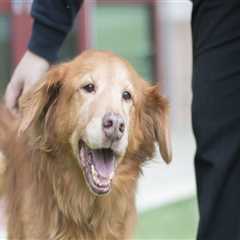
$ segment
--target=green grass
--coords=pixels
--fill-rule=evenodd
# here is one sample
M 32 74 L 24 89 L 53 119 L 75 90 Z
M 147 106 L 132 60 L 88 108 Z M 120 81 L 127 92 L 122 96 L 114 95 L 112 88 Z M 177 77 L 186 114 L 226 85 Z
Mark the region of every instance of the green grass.
M 196 200 L 194 197 L 193 199 L 189 199 L 155 209 L 150 210 L 140 214 L 135 236 L 135 240 L 184 240 L 195 239 L 197 227 L 198 218 Z

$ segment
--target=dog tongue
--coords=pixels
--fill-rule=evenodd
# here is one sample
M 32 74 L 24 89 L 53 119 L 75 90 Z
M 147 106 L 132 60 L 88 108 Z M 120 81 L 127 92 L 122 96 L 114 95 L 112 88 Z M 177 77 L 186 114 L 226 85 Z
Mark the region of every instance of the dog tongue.
M 113 172 L 114 170 L 115 157 L 113 151 L 109 149 L 100 149 L 98 150 L 93 150 L 92 152 L 93 156 L 93 160 L 95 167 L 95 168 L 100 175 L 105 178 L 109 178 Z

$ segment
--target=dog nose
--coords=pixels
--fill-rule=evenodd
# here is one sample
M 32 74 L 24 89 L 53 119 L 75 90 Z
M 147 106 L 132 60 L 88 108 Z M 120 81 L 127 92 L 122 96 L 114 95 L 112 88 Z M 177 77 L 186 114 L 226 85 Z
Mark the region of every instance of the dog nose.
M 124 133 L 125 129 L 125 124 L 123 119 L 120 114 L 109 112 L 110 113 L 106 113 L 103 118 L 103 130 L 106 136 L 109 138 L 114 141 L 119 140 L 121 139 Z

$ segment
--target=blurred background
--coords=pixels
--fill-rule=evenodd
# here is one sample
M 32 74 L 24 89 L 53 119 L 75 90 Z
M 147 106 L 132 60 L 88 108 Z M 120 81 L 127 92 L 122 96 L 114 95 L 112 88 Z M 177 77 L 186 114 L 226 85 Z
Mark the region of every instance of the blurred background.
M 164 164 L 158 152 L 155 159 L 144 168 L 144 173 L 140 180 L 136 200 L 139 213 L 139 220 L 136 231 L 135 239 L 157 239 L 161 240 L 174 239 L 194 239 L 196 234 L 198 219 L 197 207 L 195 193 L 195 185 L 193 161 L 195 146 L 191 128 L 191 70 L 192 64 L 190 20 L 191 16 L 191 3 L 187 0 L 86 0 L 77 19 L 73 30 L 65 42 L 60 54 L 60 61 L 72 58 L 85 49 L 92 48 L 110 50 L 128 59 L 146 80 L 161 85 L 162 93 L 170 100 L 171 112 L 171 122 L 173 149 L 173 162 L 168 167 Z M 4 93 L 6 85 L 10 78 L 14 68 L 21 58 L 26 49 L 27 43 L 31 33 L 31 27 L 32 21 L 30 16 L 31 0 L 0 0 L 0 93 Z M 1 220 L 1 236 L 4 237 L 3 215 Z

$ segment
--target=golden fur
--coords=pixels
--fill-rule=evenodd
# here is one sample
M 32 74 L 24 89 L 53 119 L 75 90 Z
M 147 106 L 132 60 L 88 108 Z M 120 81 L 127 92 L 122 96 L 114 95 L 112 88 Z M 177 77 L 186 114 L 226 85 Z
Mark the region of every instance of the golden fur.
M 7 165 L 7 169 L 1 177 L 4 181 L 4 188 L 7 204 L 8 224 L 7 228 L 9 239 L 47 239 L 118 240 L 129 239 L 133 232 L 136 220 L 135 195 L 137 182 L 143 163 L 153 157 L 155 147 L 153 143 L 158 142 L 163 157 L 168 163 L 171 159 L 171 153 L 169 140 L 167 112 L 168 108 L 166 101 L 159 94 L 159 87 L 151 86 L 143 80 L 126 61 L 108 52 L 99 52 L 91 50 L 84 53 L 70 62 L 53 67 L 35 87 L 21 99 L 20 106 L 21 116 L 19 120 L 12 116 L 4 106 L 0 106 L 0 148 L 6 158 L 0 161 L 1 166 Z M 74 156 L 73 151 L 69 143 L 69 139 L 77 124 L 81 129 L 85 127 L 85 116 L 80 116 L 80 123 L 76 118 L 72 105 L 77 105 L 80 109 L 83 104 L 83 99 L 76 100 L 74 96 L 75 88 L 81 80 L 82 73 L 90 71 L 96 66 L 103 63 L 103 67 L 109 62 L 116 62 L 116 66 L 121 73 L 120 65 L 126 71 L 128 79 L 131 83 L 134 93 L 134 103 L 129 114 L 130 121 L 128 129 L 128 146 L 117 168 L 112 184 L 112 189 L 109 194 L 102 196 L 96 196 L 90 191 L 86 184 L 81 170 Z M 115 76 L 112 80 L 114 84 L 120 84 Z M 97 110 L 93 107 L 87 110 L 93 113 Z M 108 84 L 110 89 L 112 84 Z

